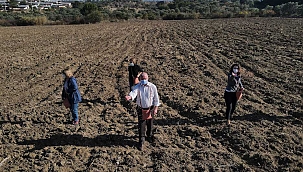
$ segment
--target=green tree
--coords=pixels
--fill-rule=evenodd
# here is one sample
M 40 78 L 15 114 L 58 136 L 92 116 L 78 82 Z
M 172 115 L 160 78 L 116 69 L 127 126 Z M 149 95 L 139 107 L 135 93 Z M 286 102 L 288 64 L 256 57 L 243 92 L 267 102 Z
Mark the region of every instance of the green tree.
M 88 23 L 97 23 L 101 21 L 102 19 L 102 15 L 100 11 L 94 11 L 90 13 L 85 17 L 85 22 Z
M 281 8 L 282 16 L 289 17 L 296 17 L 298 16 L 297 12 L 298 8 L 299 7 L 298 2 L 289 2 L 287 3 L 280 6 L 282 6 Z
M 10 8 L 14 8 L 18 6 L 18 1 L 16 0 L 12 0 L 9 2 L 9 6 Z
M 20 5 L 27 5 L 27 2 L 25 1 L 20 1 Z
M 79 9 L 83 8 L 83 3 L 79 2 L 80 1 L 76 1 L 72 3 L 72 7 L 75 8 L 79 8 Z
M 98 8 L 96 4 L 90 3 L 85 3 L 84 5 L 80 10 L 81 14 L 85 16 L 93 12 L 98 10 Z
M 300 5 L 298 8 L 298 15 L 301 17 L 303 17 L 303 5 Z

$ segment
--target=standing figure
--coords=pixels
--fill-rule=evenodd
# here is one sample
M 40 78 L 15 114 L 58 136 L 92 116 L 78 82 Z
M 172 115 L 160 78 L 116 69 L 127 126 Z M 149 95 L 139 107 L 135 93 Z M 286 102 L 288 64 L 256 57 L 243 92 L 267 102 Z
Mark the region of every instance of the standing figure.
M 241 80 L 240 71 L 240 65 L 238 64 L 233 64 L 230 69 L 228 76 L 227 86 L 225 90 L 224 97 L 226 104 L 226 113 L 227 125 L 230 125 L 230 121 L 234 112 L 236 108 L 236 105 L 238 100 L 237 96 L 237 92 L 240 91 L 242 92 L 244 88 L 243 87 Z
M 67 99 L 68 101 L 70 110 L 72 114 L 72 119 L 73 117 L 72 123 L 76 125 L 79 124 L 78 107 L 79 101 L 80 103 L 82 99 L 81 98 L 80 92 L 78 88 L 77 82 L 75 78 L 74 76 L 73 78 L 73 73 L 69 70 L 64 70 L 63 72 L 64 82 L 62 94 L 62 100 L 66 101 Z M 68 107 L 67 105 L 66 107 Z
M 157 88 L 155 85 L 150 82 L 148 82 L 148 74 L 144 72 L 143 72 L 140 77 L 141 80 L 139 84 L 137 84 L 129 94 L 130 95 L 125 96 L 126 100 L 132 100 L 132 101 L 136 99 L 137 109 L 138 119 L 139 141 L 139 150 L 143 150 L 143 146 L 145 139 L 152 141 L 153 137 L 152 133 L 154 116 L 157 114 L 158 110 L 158 106 L 160 105 L 158 93 Z
M 135 58 L 131 58 L 129 61 L 130 63 L 128 68 L 129 74 L 129 81 L 130 91 L 132 91 L 132 87 L 139 83 L 139 78 L 140 74 L 144 71 L 140 68 L 140 66 L 136 64 L 136 60 Z

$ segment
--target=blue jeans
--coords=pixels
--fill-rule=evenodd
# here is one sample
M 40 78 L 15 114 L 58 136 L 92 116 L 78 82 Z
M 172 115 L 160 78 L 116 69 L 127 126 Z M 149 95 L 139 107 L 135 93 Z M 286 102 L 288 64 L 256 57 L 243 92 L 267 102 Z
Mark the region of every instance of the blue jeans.
M 76 104 L 71 104 L 70 110 L 72 114 L 73 120 L 74 121 L 78 121 L 79 120 L 78 115 L 78 103 L 74 103 Z

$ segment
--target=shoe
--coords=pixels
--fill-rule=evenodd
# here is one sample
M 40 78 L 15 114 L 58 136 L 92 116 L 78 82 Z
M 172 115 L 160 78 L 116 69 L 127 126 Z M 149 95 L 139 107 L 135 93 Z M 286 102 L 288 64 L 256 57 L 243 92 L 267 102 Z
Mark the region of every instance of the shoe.
M 75 121 L 73 121 L 74 126 L 75 125 L 78 125 L 79 124 L 79 120 Z
M 143 146 L 144 144 L 143 143 L 139 143 L 138 149 L 141 151 L 143 151 Z
M 227 120 L 227 125 L 230 125 L 230 120 Z
M 154 136 L 150 136 L 145 139 L 150 143 L 153 143 L 155 139 L 155 137 Z

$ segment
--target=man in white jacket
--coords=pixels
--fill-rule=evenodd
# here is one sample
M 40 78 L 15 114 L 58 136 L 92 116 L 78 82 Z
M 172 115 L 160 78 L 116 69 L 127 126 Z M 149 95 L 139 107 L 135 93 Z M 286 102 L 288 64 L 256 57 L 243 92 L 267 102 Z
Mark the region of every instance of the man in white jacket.
M 132 100 L 132 102 L 136 98 L 137 109 L 138 119 L 139 141 L 139 149 L 142 150 L 145 139 L 149 140 L 153 140 L 152 139 L 153 117 L 157 114 L 158 110 L 158 106 L 160 105 L 158 93 L 157 88 L 155 85 L 150 82 L 148 82 L 148 74 L 145 72 L 143 72 L 140 77 L 140 83 L 135 86 L 134 86 L 133 90 L 128 94 L 130 95 L 125 96 L 126 100 Z

